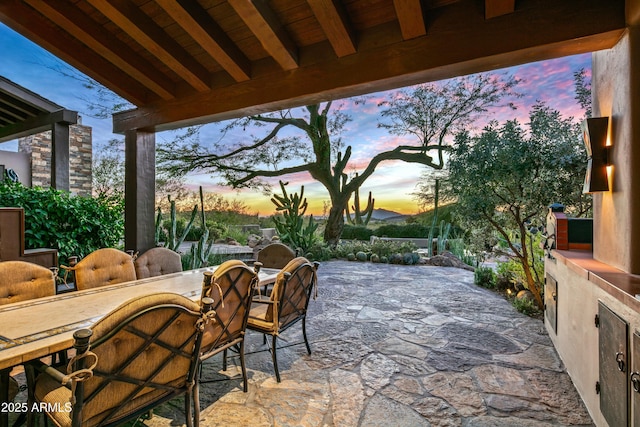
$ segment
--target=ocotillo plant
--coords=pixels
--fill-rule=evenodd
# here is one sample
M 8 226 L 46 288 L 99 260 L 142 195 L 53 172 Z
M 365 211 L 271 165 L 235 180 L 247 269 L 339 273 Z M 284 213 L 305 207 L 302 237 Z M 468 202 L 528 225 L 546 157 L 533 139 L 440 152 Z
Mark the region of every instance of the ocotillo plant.
M 354 204 L 352 208 L 354 212 L 353 217 L 349 211 L 348 203 L 346 209 L 346 216 L 349 223 L 353 225 L 367 225 L 371 218 L 373 211 L 375 201 L 372 197 L 372 193 L 370 191 L 369 193 L 367 205 L 365 209 L 360 209 L 359 188 L 354 193 Z
M 274 194 L 270 201 L 276 205 L 276 210 L 282 216 L 277 215 L 273 217 L 276 229 L 282 241 L 290 245 L 295 249 L 301 249 L 304 254 L 317 240 L 315 233 L 318 225 L 314 222 L 312 214 L 309 216 L 309 220 L 306 226 L 304 224 L 304 216 L 308 206 L 306 198 L 303 198 L 304 190 L 304 186 L 301 187 L 300 196 L 296 193 L 289 195 L 284 187 L 289 184 L 280 181 L 280 186 L 282 191 L 282 195 Z

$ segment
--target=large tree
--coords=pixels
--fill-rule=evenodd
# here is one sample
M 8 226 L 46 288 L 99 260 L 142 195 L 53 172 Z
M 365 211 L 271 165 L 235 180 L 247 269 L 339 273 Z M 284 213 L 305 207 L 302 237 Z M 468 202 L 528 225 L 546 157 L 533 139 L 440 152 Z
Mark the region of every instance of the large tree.
M 305 171 L 325 187 L 329 194 L 331 205 L 324 235 L 324 241 L 331 245 L 337 244 L 344 226 L 344 211 L 352 194 L 373 174 L 377 166 L 384 161 L 395 160 L 420 164 L 438 169 L 443 167 L 442 153 L 446 148 L 446 137 L 466 123 L 476 114 L 486 111 L 489 107 L 497 105 L 516 83 L 515 79 L 501 75 L 485 75 L 481 74 L 440 83 L 423 84 L 398 92 L 380 105 L 385 108 L 381 116 L 391 121 L 380 124 L 392 133 L 400 135 L 410 134 L 418 137 L 392 149 L 375 154 L 364 169 L 350 175 L 346 173 L 352 153 L 352 146 L 344 146 L 340 133 L 351 118 L 344 110 L 330 102 L 306 106 L 300 110 L 289 110 L 236 120 L 224 127 L 223 134 L 254 126 L 263 133 L 259 136 L 248 136 L 232 144 L 223 137 L 220 141 L 205 145 L 197 141 L 187 144 L 159 147 L 159 164 L 161 168 L 179 176 L 194 171 L 209 171 L 223 178 L 223 182 L 235 188 L 264 186 L 266 179 Z
M 588 201 L 581 191 L 585 168 L 585 151 L 581 143 L 579 126 L 570 118 L 563 118 L 558 111 L 552 109 L 542 103 L 537 103 L 530 113 L 528 127 L 524 127 L 515 120 L 499 125 L 495 122 L 490 123 L 480 134 L 473 136 L 468 132 L 462 132 L 456 136 L 456 147 L 450 159 L 448 191 L 457 199 L 457 210 L 468 229 L 481 228 L 487 224 L 501 236 L 511 250 L 512 256 L 521 263 L 528 286 L 539 306 L 543 305 L 541 294 L 543 278 L 538 276 L 540 269 L 536 267 L 544 261 L 536 257 L 531 245 L 531 226 L 542 226 L 547 205 L 560 201 L 583 212 Z

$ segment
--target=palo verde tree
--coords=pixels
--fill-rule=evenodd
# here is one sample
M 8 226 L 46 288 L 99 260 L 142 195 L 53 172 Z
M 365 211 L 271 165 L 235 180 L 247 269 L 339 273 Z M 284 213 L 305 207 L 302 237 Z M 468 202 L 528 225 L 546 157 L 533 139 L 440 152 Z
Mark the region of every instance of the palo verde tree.
M 452 80 L 444 84 L 425 84 L 401 91 L 379 105 L 384 108 L 381 116 L 391 121 L 381 126 L 398 135 L 411 134 L 419 138 L 374 155 L 364 169 L 348 176 L 346 170 L 352 155 L 352 148 L 343 144 L 341 133 L 351 118 L 343 109 L 330 102 L 305 106 L 302 110 L 290 110 L 233 120 L 222 132 L 254 127 L 265 130 L 264 134 L 233 143 L 223 140 L 205 146 L 197 141 L 188 144 L 159 147 L 159 168 L 179 176 L 194 171 L 209 171 L 223 179 L 224 183 L 236 188 L 248 187 L 265 188 L 265 179 L 303 172 L 308 173 L 325 187 L 330 197 L 331 205 L 324 233 L 324 242 L 336 246 L 344 226 L 344 212 L 352 195 L 374 172 L 381 162 L 395 160 L 420 164 L 441 169 L 446 136 L 467 122 L 472 116 L 498 104 L 516 83 L 515 79 L 499 75 L 477 75 Z
M 506 243 L 515 259 L 521 264 L 528 287 L 532 293 L 539 307 L 543 307 L 541 267 L 542 259 L 536 257 L 533 250 L 531 228 L 542 225 L 547 205 L 560 201 L 581 211 L 587 203 L 581 189 L 586 165 L 584 148 L 580 141 L 580 130 L 578 124 L 542 103 L 537 103 L 530 111 L 528 129 L 513 120 L 501 125 L 495 122 L 490 123 L 479 135 L 471 136 L 469 132 L 461 132 L 456 137 L 456 144 L 450 159 L 447 191 L 457 200 L 456 209 L 466 229 L 481 228 L 488 224 Z

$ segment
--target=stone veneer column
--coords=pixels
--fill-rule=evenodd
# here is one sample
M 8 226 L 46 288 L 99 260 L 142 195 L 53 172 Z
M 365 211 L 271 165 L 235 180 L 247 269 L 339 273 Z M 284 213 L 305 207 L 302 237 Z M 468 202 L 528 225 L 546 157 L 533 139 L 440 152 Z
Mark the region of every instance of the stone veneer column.
M 593 53 L 593 117 L 610 116 L 610 135 L 612 151 L 609 181 L 611 191 L 594 194 L 594 248 L 593 255 L 595 259 L 632 274 L 640 274 L 640 29 L 637 11 L 628 10 L 628 20 L 632 25 L 614 48 Z
M 69 150 L 69 191 L 79 195 L 91 195 L 92 191 L 92 127 L 80 125 L 70 125 Z M 19 139 L 19 152 L 31 153 L 31 165 L 32 185 L 46 188 L 51 186 L 51 130 Z

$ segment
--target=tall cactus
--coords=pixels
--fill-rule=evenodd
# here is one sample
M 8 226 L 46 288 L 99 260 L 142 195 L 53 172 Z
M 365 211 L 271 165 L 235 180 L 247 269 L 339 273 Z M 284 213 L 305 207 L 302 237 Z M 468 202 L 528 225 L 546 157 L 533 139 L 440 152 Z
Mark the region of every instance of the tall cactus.
M 163 246 L 177 252 L 179 247 L 183 242 L 191 228 L 198 212 L 198 205 L 194 205 L 189 222 L 186 225 L 183 232 L 180 236 L 177 236 L 177 221 L 176 204 L 175 200 L 172 200 L 169 194 L 168 199 L 170 203 L 170 224 L 166 232 L 167 236 Z M 160 245 L 160 238 L 162 227 L 162 215 L 160 207 L 158 207 L 157 212 L 155 228 L 155 235 L 156 245 Z
M 366 226 L 369 222 L 371 218 L 373 211 L 375 201 L 372 197 L 372 193 L 370 191 L 369 193 L 367 205 L 365 209 L 360 209 L 359 189 L 356 189 L 354 193 L 354 204 L 352 208 L 354 212 L 353 217 L 349 211 L 348 203 L 345 210 L 348 222 L 352 225 Z
M 191 261 L 190 269 L 194 269 L 208 266 L 208 260 L 213 248 L 213 239 L 209 242 L 209 236 L 210 232 L 206 225 L 203 196 L 203 190 L 201 185 L 199 188 L 200 202 L 200 206 L 202 234 L 198 242 L 193 244 L 190 249 Z
M 304 224 L 304 216 L 308 206 L 307 200 L 303 197 L 304 193 L 304 186 L 301 187 L 300 196 L 296 193 L 288 195 L 285 186 L 289 184 L 279 181 L 282 192 L 282 195 L 274 194 L 270 201 L 276 205 L 276 211 L 283 216 L 273 216 L 273 221 L 282 241 L 294 247 L 294 249 L 301 249 L 304 254 L 309 248 L 318 241 L 315 233 L 318 226 L 314 221 L 312 215 L 309 215 L 309 219 L 306 227 Z

